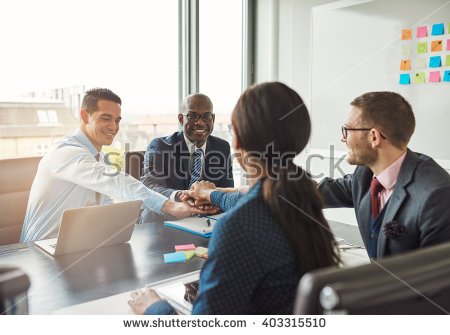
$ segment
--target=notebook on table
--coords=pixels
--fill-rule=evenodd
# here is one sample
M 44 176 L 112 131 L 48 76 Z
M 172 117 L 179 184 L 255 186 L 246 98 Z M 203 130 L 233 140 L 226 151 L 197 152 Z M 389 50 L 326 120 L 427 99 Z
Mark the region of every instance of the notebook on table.
M 54 256 L 94 249 L 105 246 L 117 244 L 126 242 L 130 240 L 135 224 L 139 216 L 142 204 L 141 200 L 131 201 L 72 209 L 64 211 L 61 222 L 57 238 L 47 239 L 33 242 L 33 243 L 49 254 Z
M 165 221 L 164 225 L 181 230 L 204 237 L 209 238 L 213 232 L 215 224 L 219 219 L 225 215 L 225 213 L 218 214 L 209 216 L 197 217 L 189 217 L 184 219 L 178 220 Z

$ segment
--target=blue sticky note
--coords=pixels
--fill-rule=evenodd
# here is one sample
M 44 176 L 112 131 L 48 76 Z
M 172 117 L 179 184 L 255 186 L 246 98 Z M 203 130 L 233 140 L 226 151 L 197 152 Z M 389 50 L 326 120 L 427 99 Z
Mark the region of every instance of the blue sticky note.
M 432 29 L 431 35 L 443 35 L 444 33 L 444 23 L 439 23 L 441 24 L 433 24 Z
M 407 85 L 405 84 L 410 84 L 410 75 L 408 74 L 400 74 L 400 79 L 399 83 L 402 84 Z
M 441 66 L 441 57 L 439 56 L 432 56 L 434 57 L 430 57 L 429 63 L 429 67 L 432 68 L 442 67 Z
M 184 253 L 184 252 L 181 251 L 179 252 L 164 254 L 164 262 L 167 263 L 173 263 L 182 262 L 186 262 L 186 257 Z
M 448 82 L 450 82 L 450 70 L 448 70 L 444 72 L 444 74 L 443 81 Z

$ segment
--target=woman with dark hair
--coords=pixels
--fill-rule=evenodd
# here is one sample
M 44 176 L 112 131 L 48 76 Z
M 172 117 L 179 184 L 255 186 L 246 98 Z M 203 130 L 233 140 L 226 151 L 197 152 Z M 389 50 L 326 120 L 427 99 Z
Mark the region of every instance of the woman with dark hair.
M 304 149 L 309 139 L 311 126 L 308 111 L 299 95 L 284 84 L 277 82 L 258 84 L 246 90 L 239 99 L 232 115 L 233 145 L 238 159 L 246 173 L 250 188 L 248 194 L 220 220 L 216 223 L 214 232 L 209 244 L 209 255 L 200 274 L 199 292 L 193 306 L 192 314 L 292 314 L 298 280 L 306 273 L 315 269 L 339 264 L 340 260 L 336 243 L 322 212 L 322 203 L 314 183 L 302 169 L 293 163 L 293 158 Z M 134 292 L 129 304 L 137 314 L 175 314 L 174 310 L 166 301 L 162 300 L 150 289 L 145 292 Z

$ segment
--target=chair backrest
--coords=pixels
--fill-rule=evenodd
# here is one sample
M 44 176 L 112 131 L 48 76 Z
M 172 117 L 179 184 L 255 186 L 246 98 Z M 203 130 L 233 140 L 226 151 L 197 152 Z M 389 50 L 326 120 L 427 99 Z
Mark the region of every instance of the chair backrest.
M 299 283 L 294 310 L 294 314 L 448 314 L 450 310 L 450 242 L 422 249 L 396 256 L 390 257 L 365 265 L 345 269 L 334 267 L 313 271 L 303 276 Z
M 25 215 L 28 198 L 32 183 L 34 179 L 41 157 L 28 157 L 23 158 L 0 160 L 0 245 L 10 244 L 19 242 L 20 236 Z
M 143 166 L 145 151 L 128 151 L 130 152 L 125 152 L 125 172 L 135 178 L 139 180 L 140 179 Z

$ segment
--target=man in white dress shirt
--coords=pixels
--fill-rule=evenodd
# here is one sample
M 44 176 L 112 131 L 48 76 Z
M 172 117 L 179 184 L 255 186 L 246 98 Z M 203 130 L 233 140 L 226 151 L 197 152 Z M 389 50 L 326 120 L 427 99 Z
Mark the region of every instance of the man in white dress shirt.
M 80 127 L 73 133 L 54 145 L 44 156 L 41 161 L 30 192 L 27 209 L 21 236 L 21 242 L 27 242 L 56 237 L 63 213 L 66 209 L 83 207 L 92 205 L 109 203 L 114 199 L 122 201 L 137 200 L 142 200 L 144 208 L 157 212 L 170 214 L 176 217 L 180 218 L 203 212 L 188 205 L 175 202 L 160 194 L 149 189 L 139 181 L 121 171 L 114 173 L 108 170 L 112 167 L 104 163 L 104 158 L 101 150 L 103 145 L 110 145 L 118 132 L 121 119 L 121 98 L 108 89 L 97 88 L 87 91 L 83 99 L 80 114 Z

